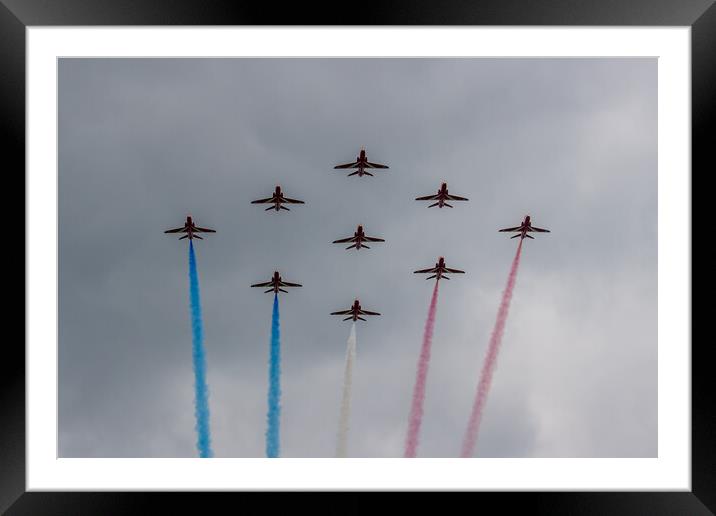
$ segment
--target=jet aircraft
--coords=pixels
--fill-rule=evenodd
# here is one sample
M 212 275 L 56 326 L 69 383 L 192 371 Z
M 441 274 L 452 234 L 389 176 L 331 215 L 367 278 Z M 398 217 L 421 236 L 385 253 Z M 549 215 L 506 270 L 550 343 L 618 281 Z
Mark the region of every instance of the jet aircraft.
M 436 266 L 432 268 L 417 270 L 413 273 L 431 273 L 433 274 L 425 279 L 428 280 L 433 278 L 437 278 L 436 281 L 438 281 L 442 278 L 449 280 L 450 278 L 445 274 L 450 273 L 465 273 L 461 270 L 448 268 L 446 267 L 444 257 L 439 257 L 439 261 L 434 265 Z
M 364 233 L 362 225 L 358 225 L 353 237 L 349 237 L 341 239 L 335 240 L 334 239 L 333 243 L 342 243 L 355 242 L 346 248 L 347 249 L 355 248 L 357 250 L 364 248 L 369 249 L 371 248 L 362 242 L 384 242 L 384 239 L 366 236 Z
M 187 234 L 179 238 L 179 240 L 187 238 L 191 240 L 194 238 L 203 239 L 203 238 L 195 233 L 206 232 L 215 233 L 216 231 L 212 229 L 204 228 L 196 226 L 193 221 L 191 216 L 187 216 L 184 226 L 177 228 L 164 231 L 164 233 L 185 233 Z
M 278 271 L 275 271 L 270 281 L 269 282 L 253 284 L 251 287 L 271 287 L 263 293 L 275 292 L 274 293 L 282 292 L 286 293 L 288 292 L 280 287 L 302 287 L 301 284 L 292 283 L 283 281 Z
M 361 148 L 359 155 L 354 162 L 344 164 L 335 166 L 334 169 L 356 169 L 358 170 L 347 175 L 349 176 L 358 175 L 360 178 L 364 175 L 373 176 L 373 174 L 365 170 L 368 169 L 388 169 L 389 167 L 385 165 L 368 161 L 366 154 L 365 149 Z
M 382 315 L 379 313 L 370 311 L 362 309 L 362 308 L 358 299 L 356 299 L 350 309 L 342 311 L 332 312 L 331 315 L 350 315 L 342 320 L 344 321 L 351 320 L 355 321 L 358 320 L 367 321 L 360 315 L 365 315 L 369 316 L 374 315 Z
M 273 194 L 270 198 L 259 199 L 251 202 L 253 204 L 263 204 L 270 203 L 274 205 L 269 207 L 264 210 L 266 211 L 273 210 L 277 211 L 283 210 L 290 211 L 290 209 L 282 205 L 282 203 L 293 204 L 304 204 L 304 201 L 288 198 L 284 197 L 283 193 L 281 189 L 280 185 L 277 185 Z
M 437 206 L 441 209 L 444 205 L 451 208 L 454 207 L 445 201 L 468 201 L 467 198 L 449 194 L 447 187 L 447 183 L 443 182 L 441 186 L 436 195 L 432 195 L 421 197 L 416 198 L 416 200 L 433 200 L 438 201 L 428 206 L 429 208 L 432 207 Z
M 532 239 L 535 238 L 528 234 L 528 232 L 550 232 L 549 230 L 535 227 L 531 225 L 531 219 L 529 215 L 527 215 L 521 225 L 519 226 L 501 229 L 498 231 L 503 232 L 515 232 L 519 233 L 510 238 L 514 238 L 521 237 L 521 239 L 528 238 Z

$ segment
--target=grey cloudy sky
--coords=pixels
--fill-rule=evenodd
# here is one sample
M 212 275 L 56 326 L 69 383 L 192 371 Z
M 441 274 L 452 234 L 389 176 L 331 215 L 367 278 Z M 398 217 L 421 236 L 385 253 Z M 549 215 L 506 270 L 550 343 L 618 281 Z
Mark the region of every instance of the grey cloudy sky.
M 186 243 L 161 232 L 181 224 L 187 214 L 218 232 L 197 243 L 205 332 L 213 446 L 216 457 L 264 457 L 268 350 L 272 296 L 248 287 L 279 269 L 286 280 L 305 285 L 282 296 L 282 456 L 327 457 L 334 455 L 345 349 L 350 324 L 328 314 L 360 298 L 365 307 L 384 314 L 359 325 L 349 456 L 401 457 L 421 338 L 432 285 L 411 271 L 432 265 L 439 255 L 468 273 L 441 284 L 419 457 L 458 457 L 482 362 L 516 242 L 495 230 L 518 223 L 525 214 L 553 232 L 526 242 L 508 323 L 477 447 L 477 455 L 495 457 L 640 457 L 657 455 L 657 64 L 653 59 L 60 59 L 59 67 L 59 452 L 64 457 L 196 457 Z M 363 144 L 370 159 L 391 165 L 371 178 L 349 177 L 331 167 L 354 158 Z M 441 181 L 471 201 L 438 211 L 412 199 L 436 191 Z M 278 214 L 249 203 L 269 195 L 277 184 L 306 204 Z M 356 253 L 330 241 L 351 235 L 358 223 L 387 242 Z

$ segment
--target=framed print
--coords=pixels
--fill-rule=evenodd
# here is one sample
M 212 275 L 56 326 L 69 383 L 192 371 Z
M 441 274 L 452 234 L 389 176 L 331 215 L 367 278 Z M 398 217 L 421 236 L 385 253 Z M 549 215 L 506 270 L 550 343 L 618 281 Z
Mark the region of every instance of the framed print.
M 275 14 L 187 3 L 127 9 L 123 2 L 52 4 L 4 2 L 2 7 L 3 111 L 14 169 L 26 170 L 26 347 L 8 346 L 10 369 L 4 381 L 2 460 L 5 477 L 0 501 L 9 514 L 116 513 L 167 508 L 169 491 L 234 492 L 259 491 L 438 491 L 497 497 L 508 506 L 550 514 L 711 514 L 716 509 L 713 410 L 705 342 L 691 338 L 691 169 L 712 166 L 708 133 L 712 126 L 716 8 L 709 2 L 619 5 L 610 10 L 587 2 L 566 10 L 557 1 L 529 7 L 519 3 L 367 6 L 356 14 L 283 10 Z M 349 511 L 367 500 L 353 494 Z

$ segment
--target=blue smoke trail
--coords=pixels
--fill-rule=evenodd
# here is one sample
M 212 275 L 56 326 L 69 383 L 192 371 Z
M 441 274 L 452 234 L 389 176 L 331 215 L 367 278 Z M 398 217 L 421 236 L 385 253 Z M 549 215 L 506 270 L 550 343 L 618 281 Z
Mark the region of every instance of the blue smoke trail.
M 270 351 L 268 407 L 266 438 L 266 455 L 270 458 L 275 458 L 279 456 L 280 446 L 279 442 L 280 418 L 280 322 L 278 294 L 275 294 L 273 305 L 271 334 Z
M 195 378 L 195 411 L 197 438 L 197 447 L 201 458 L 211 458 L 212 456 L 209 422 L 208 387 L 206 381 L 206 362 L 203 341 L 203 334 L 199 287 L 195 253 L 192 242 L 190 242 L 189 253 L 189 269 L 190 291 L 191 318 L 193 342 L 192 343 L 193 363 Z

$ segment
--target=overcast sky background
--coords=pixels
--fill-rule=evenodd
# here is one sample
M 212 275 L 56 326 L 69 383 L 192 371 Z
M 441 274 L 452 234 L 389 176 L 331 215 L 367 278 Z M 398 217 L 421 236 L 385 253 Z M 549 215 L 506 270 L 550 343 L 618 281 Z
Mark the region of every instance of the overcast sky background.
M 351 325 L 328 313 L 345 308 L 358 296 L 365 308 L 383 313 L 358 326 L 349 456 L 401 457 L 415 373 L 432 284 L 411 271 L 433 265 L 439 255 L 466 273 L 441 284 L 419 457 L 457 457 L 488 342 L 516 243 L 496 229 L 518 224 L 525 214 L 552 232 L 527 242 L 477 447 L 478 457 L 652 457 L 657 455 L 657 91 L 656 59 L 607 59 L 60 59 L 59 66 L 59 448 L 62 457 L 196 457 L 186 241 L 161 233 L 193 215 L 197 224 L 218 230 L 196 245 L 204 320 L 213 445 L 217 457 L 263 457 L 265 447 L 269 339 L 272 295 L 248 287 L 279 270 L 285 280 L 305 285 L 281 296 L 282 364 L 282 457 L 329 457 L 334 455 L 346 342 Z M 331 167 L 353 160 L 363 144 L 370 159 L 391 166 L 372 177 L 349 177 Z M 279 182 L 287 195 L 307 201 L 288 212 L 267 212 L 249 201 L 268 196 Z M 413 198 L 434 193 L 445 179 L 451 192 L 471 199 L 441 211 Z M 330 242 L 353 234 L 357 223 L 386 242 L 358 252 Z

